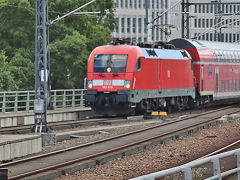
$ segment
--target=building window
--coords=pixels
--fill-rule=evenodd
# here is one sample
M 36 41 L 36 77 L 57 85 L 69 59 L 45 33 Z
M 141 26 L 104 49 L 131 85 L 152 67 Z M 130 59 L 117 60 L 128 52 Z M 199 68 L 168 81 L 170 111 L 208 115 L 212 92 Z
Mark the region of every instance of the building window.
M 198 27 L 201 28 L 201 19 L 198 19 Z
M 199 13 L 201 13 L 201 5 L 199 5 Z
M 157 0 L 156 5 L 157 7 L 155 8 L 159 9 L 159 0 Z
M 137 0 L 134 0 L 134 8 L 137 8 Z
M 159 28 L 157 28 L 156 33 L 156 40 L 159 40 Z
M 208 14 L 209 12 L 209 5 L 206 5 L 206 10 Z
M 196 29 L 197 25 L 197 19 L 195 17 L 194 22 L 194 26 Z
M 118 0 L 116 0 L 116 7 L 119 7 L 119 3 Z
M 228 34 L 226 32 L 225 38 L 225 42 L 228 42 Z
M 156 29 L 152 29 L 152 39 L 154 42 L 154 33 L 155 31 L 154 30 Z
M 141 33 L 142 33 L 142 18 L 139 18 L 138 21 L 138 32 Z
M 117 25 L 116 28 L 116 32 L 119 33 L 119 18 L 116 18 Z
M 206 27 L 209 28 L 209 19 L 206 19 Z
M 130 26 L 131 20 L 130 18 L 127 18 L 127 32 L 130 33 L 130 29 L 131 25 Z
M 203 13 L 205 13 L 205 6 L 204 4 L 202 9 Z
M 136 33 L 136 18 L 133 18 L 133 33 Z
M 168 24 L 168 14 L 165 14 L 165 24 Z
M 123 8 L 123 0 L 121 0 L 121 8 Z
M 121 18 L 121 32 L 124 33 L 125 31 L 125 19 L 123 18 Z
M 205 28 L 205 19 L 202 19 L 202 27 Z
M 163 3 L 164 5 L 163 0 L 161 0 L 161 8 L 162 10 L 164 6 Z
M 146 18 L 144 18 L 144 33 L 148 32 L 147 31 L 147 25 Z
M 163 25 L 163 15 L 162 15 L 160 20 L 160 24 Z
M 139 8 L 141 8 L 141 4 L 142 0 L 139 0 L 138 5 Z
M 213 13 L 213 5 L 211 3 L 210 9 L 210 13 Z
M 197 13 L 197 5 L 194 5 L 194 13 Z
M 152 0 L 152 9 L 154 9 L 155 5 L 155 0 Z
M 214 26 L 213 25 L 213 19 L 210 19 L 210 27 Z
M 165 0 L 165 9 L 169 8 L 168 7 L 168 0 Z
M 130 0 L 130 5 L 129 3 L 130 8 L 132 8 L 132 4 L 133 6 L 132 1 L 133 0 Z
M 125 0 L 125 8 L 128 8 L 128 0 Z

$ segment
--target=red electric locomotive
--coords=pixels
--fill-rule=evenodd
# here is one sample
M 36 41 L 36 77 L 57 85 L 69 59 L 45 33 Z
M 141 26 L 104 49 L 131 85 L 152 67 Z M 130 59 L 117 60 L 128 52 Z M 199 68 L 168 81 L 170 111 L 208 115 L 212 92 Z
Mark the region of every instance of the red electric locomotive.
M 141 112 L 151 110 L 176 108 L 180 109 L 188 106 L 195 100 L 195 88 L 193 72 L 192 59 L 186 50 L 150 48 L 142 48 L 137 46 L 123 45 L 116 45 L 112 46 L 103 46 L 95 48 L 89 57 L 87 74 L 88 84 L 88 88 L 85 97 L 86 105 L 91 106 L 96 113 L 109 115 L 114 114 L 127 114 L 132 111 Z

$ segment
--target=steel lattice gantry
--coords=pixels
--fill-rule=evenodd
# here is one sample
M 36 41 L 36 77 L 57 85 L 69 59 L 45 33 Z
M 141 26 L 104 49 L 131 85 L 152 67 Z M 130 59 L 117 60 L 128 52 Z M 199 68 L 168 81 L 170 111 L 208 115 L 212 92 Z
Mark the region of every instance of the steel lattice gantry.
M 40 123 L 42 126 L 42 122 L 45 126 L 45 130 L 46 132 L 49 130 L 47 124 L 47 109 L 49 108 L 50 102 L 50 91 L 51 87 L 50 82 L 50 62 L 49 39 L 49 35 L 48 12 L 48 0 L 35 0 L 36 4 L 36 8 L 35 21 L 36 25 L 35 30 L 35 99 L 34 104 L 35 120 L 35 124 L 33 128 L 34 131 L 37 131 L 37 125 Z
M 190 36 L 190 31 L 189 24 L 190 26 L 189 14 L 189 10 L 191 3 L 190 5 L 189 0 L 182 0 L 182 38 L 187 38 L 187 40 Z

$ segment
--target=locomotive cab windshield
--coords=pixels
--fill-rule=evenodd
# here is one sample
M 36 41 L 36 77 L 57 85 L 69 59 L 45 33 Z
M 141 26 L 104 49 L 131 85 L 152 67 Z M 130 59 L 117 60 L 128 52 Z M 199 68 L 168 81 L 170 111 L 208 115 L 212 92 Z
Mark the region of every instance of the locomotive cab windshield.
M 126 54 L 98 54 L 100 55 L 95 55 L 94 60 L 94 72 L 97 72 L 101 73 L 105 72 L 106 73 L 122 73 L 126 72 L 126 68 L 128 57 L 128 55 Z

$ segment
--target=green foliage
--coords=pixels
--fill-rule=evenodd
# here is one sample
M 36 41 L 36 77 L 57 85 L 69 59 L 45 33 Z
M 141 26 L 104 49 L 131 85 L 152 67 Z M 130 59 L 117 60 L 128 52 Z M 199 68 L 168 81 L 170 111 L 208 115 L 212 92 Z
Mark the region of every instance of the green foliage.
M 96 16 L 82 15 L 71 15 L 56 23 L 50 26 L 50 33 L 51 79 L 52 89 L 75 88 L 83 88 L 83 80 L 86 75 L 87 63 L 89 54 L 95 47 L 109 43 L 111 40 L 111 31 L 115 28 L 116 24 L 114 16 L 114 0 L 98 0 L 80 10 L 83 12 L 89 12 L 93 11 L 97 12 L 101 12 L 101 14 Z M 27 90 L 34 89 L 34 79 L 35 69 L 34 67 L 35 59 L 35 0 L 0 0 L 0 66 L 0 90 Z M 56 0 L 54 1 L 49 1 L 49 19 L 53 20 L 81 6 L 90 1 L 91 0 Z
M 6 56 L 4 51 L 1 51 L 0 54 L 0 91 L 17 90 L 18 87 L 17 86 L 15 83 L 13 75 L 11 72 L 11 67 L 7 61 L 7 56 Z

